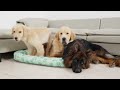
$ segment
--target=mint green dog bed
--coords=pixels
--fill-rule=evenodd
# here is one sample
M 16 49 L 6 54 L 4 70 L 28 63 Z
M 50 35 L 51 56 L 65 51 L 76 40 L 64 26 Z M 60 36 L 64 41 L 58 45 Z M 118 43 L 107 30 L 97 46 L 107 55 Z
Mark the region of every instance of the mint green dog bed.
M 64 67 L 63 60 L 62 58 L 55 58 L 43 57 L 33 56 L 27 55 L 27 51 L 25 50 L 19 50 L 21 51 L 16 51 L 14 54 L 14 60 L 24 63 L 33 64 L 46 66 L 53 67 Z

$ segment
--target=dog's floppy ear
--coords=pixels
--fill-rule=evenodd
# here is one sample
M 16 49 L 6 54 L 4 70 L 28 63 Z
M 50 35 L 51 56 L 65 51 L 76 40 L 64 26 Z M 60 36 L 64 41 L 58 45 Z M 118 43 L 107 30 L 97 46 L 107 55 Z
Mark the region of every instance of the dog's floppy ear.
M 71 31 L 70 41 L 72 41 L 76 39 L 76 34 Z
M 59 32 L 57 32 L 55 36 L 56 39 L 59 40 Z
M 28 28 L 24 25 L 22 25 L 23 37 L 26 37 L 26 35 L 28 32 L 27 33 Z

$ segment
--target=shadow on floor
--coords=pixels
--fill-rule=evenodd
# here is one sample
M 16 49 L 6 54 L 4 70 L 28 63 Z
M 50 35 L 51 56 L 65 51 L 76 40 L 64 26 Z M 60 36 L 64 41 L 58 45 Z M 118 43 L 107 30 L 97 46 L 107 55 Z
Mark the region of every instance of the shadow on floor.
M 3 53 L 2 55 L 2 59 L 12 59 L 13 57 L 14 52 L 10 52 L 8 53 Z

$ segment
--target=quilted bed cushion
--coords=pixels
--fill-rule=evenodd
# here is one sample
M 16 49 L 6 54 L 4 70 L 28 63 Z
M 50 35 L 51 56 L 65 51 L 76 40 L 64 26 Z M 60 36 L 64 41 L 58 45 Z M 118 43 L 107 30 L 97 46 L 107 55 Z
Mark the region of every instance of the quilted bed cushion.
M 21 51 L 16 51 L 14 54 L 14 60 L 24 63 L 33 64 L 46 66 L 53 67 L 64 67 L 63 60 L 62 58 L 55 58 L 43 57 L 33 56 L 27 55 L 27 51 L 25 50 L 19 50 Z

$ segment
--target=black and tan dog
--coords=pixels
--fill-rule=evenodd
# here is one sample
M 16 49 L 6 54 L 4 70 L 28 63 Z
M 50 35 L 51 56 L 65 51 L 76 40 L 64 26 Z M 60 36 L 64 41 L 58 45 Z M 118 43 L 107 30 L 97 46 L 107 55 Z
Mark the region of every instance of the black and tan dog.
M 79 73 L 83 70 L 81 69 L 88 69 L 90 66 L 90 59 L 87 59 L 87 58 L 83 53 L 79 51 L 79 52 L 76 53 L 71 60 L 72 65 L 71 65 L 73 72 L 78 73 Z M 68 67 L 70 67 L 69 65 Z
M 82 71 L 81 69 L 83 68 L 82 66 L 84 65 L 84 68 L 87 68 L 85 69 L 89 68 L 90 64 L 89 66 L 90 62 L 95 63 L 109 64 L 110 67 L 115 66 L 120 66 L 120 61 L 119 59 L 115 59 L 115 57 L 113 56 L 106 50 L 102 47 L 98 45 L 94 44 L 91 43 L 83 39 L 77 39 L 67 45 L 65 49 L 64 50 L 63 57 L 65 66 L 68 68 L 72 67 L 73 71 L 74 72 L 78 73 Z

